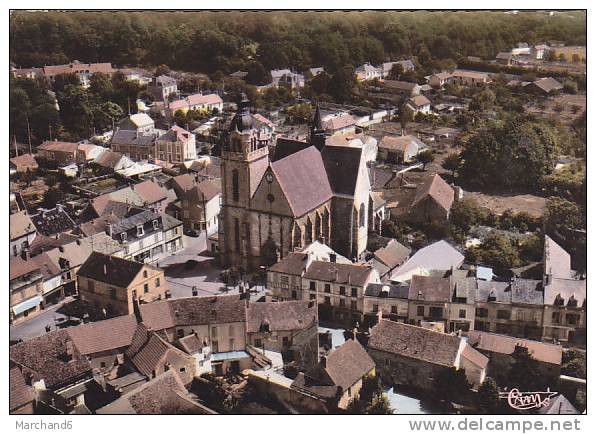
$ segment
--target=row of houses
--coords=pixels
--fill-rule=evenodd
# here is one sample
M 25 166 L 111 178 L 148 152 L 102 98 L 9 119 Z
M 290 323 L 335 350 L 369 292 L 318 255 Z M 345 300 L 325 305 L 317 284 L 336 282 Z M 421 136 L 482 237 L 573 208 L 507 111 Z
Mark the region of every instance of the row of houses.
M 357 67 L 355 70 L 355 75 L 358 81 L 363 81 L 377 79 L 383 79 L 387 77 L 395 66 L 398 65 L 402 67 L 403 71 L 413 71 L 415 67 L 414 63 L 409 59 L 407 60 L 385 62 L 378 66 L 371 65 L 370 63 L 366 63 Z
M 293 253 L 268 269 L 267 283 L 274 296 L 284 300 L 316 300 L 320 307 L 321 320 L 348 325 L 371 323 L 378 314 L 396 321 L 419 325 L 428 322 L 437 323 L 441 329 L 453 332 L 476 330 L 501 333 L 521 337 L 565 342 L 583 339 L 586 327 L 586 281 L 572 278 L 569 255 L 547 236 L 545 242 L 545 274 L 543 280 L 516 278 L 505 281 L 493 280 L 491 271 L 489 277 L 469 268 L 463 270 L 464 256 L 443 240 L 420 250 L 410 257 L 410 251 L 395 241 L 388 247 L 376 252 L 371 264 L 349 264 L 314 260 L 307 252 Z

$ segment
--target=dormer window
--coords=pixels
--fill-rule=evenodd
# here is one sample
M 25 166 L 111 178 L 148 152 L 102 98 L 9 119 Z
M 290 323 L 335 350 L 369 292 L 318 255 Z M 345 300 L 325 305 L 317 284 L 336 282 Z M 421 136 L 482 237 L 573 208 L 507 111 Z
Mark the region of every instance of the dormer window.
M 153 223 L 153 229 L 158 229 L 159 225 L 159 224 L 158 220 L 154 220 Z
M 125 232 L 121 233 L 121 240 L 122 242 L 126 242 L 127 240 L 127 234 L 128 233 Z
M 144 233 L 143 227 L 144 226 L 140 225 L 138 226 L 137 227 L 137 236 L 142 236 Z

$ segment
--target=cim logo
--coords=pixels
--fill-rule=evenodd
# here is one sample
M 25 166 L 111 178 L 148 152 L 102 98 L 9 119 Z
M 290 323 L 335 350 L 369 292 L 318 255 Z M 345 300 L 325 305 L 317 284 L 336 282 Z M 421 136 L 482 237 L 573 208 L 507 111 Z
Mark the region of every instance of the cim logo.
M 499 392 L 499 399 L 507 399 L 509 406 L 518 410 L 525 410 L 536 409 L 548 406 L 552 397 L 558 394 L 557 392 L 551 392 L 549 387 L 546 392 L 520 392 L 516 387 L 507 392 Z

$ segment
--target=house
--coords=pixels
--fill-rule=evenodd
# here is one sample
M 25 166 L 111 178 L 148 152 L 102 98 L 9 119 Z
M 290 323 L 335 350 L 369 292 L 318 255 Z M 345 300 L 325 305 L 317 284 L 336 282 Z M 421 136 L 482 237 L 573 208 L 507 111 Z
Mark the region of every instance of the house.
M 155 129 L 155 122 L 147 114 L 141 113 L 137 113 L 128 116 L 121 120 L 118 124 L 116 132 L 119 130 L 130 131 L 136 132 L 140 134 L 143 133 L 153 133 Z
M 414 97 L 420 95 L 421 91 L 421 86 L 416 83 L 394 80 L 384 80 L 382 85 L 384 91 L 389 93 L 401 95 L 409 97 Z
M 184 247 L 182 235 L 183 235 L 183 222 L 167 214 L 163 213 L 161 214 L 162 220 L 162 229 L 164 236 L 164 242 L 165 252 L 173 254 Z
M 107 150 L 107 148 L 100 146 L 88 143 L 82 143 L 78 145 L 76 157 L 78 164 L 83 164 L 88 163 L 93 161 L 100 155 Z
M 18 256 L 10 259 L 9 264 L 9 288 L 10 318 L 11 324 L 20 322 L 39 313 L 42 308 L 43 297 L 42 299 L 44 277 L 37 263 L 28 261 Z
M 133 166 L 134 162 L 128 157 L 119 152 L 108 150 L 99 155 L 93 162 L 93 163 L 101 168 L 108 173 L 112 173 Z
M 364 348 L 356 340 L 349 340 L 333 350 L 326 356 L 322 357 L 318 365 L 305 372 L 300 372 L 291 385 L 292 389 L 308 395 L 313 395 L 325 401 L 328 409 L 331 410 L 335 408 L 346 409 L 351 401 L 358 398 L 364 377 L 375 375 L 375 364 Z
M 390 62 L 383 62 L 379 68 L 381 72 L 381 77 L 384 78 L 388 76 L 395 65 L 401 65 L 403 72 L 410 71 L 414 71 L 415 67 L 414 63 L 410 59 L 398 61 Z
M 47 253 L 43 253 L 27 260 L 36 264 L 43 277 L 42 290 L 42 302 L 44 306 L 54 304 L 64 298 L 64 291 L 62 279 L 62 272 L 60 268 Z
M 477 280 L 476 307 L 474 327 L 475 330 L 497 333 L 509 333 L 511 324 L 512 314 L 512 297 L 509 282 L 489 281 Z
M 221 179 L 213 179 L 197 182 L 196 176 L 189 174 L 184 174 L 173 178 L 171 184 L 179 200 L 171 204 L 169 212 L 184 222 L 184 227 L 189 230 L 205 231 L 208 236 L 218 232 L 218 218 L 220 210 L 221 186 Z
M 508 333 L 514 336 L 535 339 L 540 339 L 542 335 L 544 302 L 544 293 L 541 280 L 526 279 L 514 277 L 510 284 L 511 298 L 512 303 L 511 316 L 512 321 L 509 327 Z
M 538 341 L 479 331 L 471 330 L 468 334 L 468 343 L 474 348 L 488 357 L 487 374 L 499 384 L 507 384 L 510 370 L 518 353 L 525 353 L 529 355 L 536 361 L 540 375 L 553 384 L 557 381 L 560 374 L 560 368 L 562 361 L 562 346 Z
M 139 131 L 124 129 L 119 129 L 114 132 L 110 142 L 111 151 L 114 152 L 123 154 L 136 161 L 146 161 L 155 157 L 155 145 L 156 133 L 152 132 Z
M 545 77 L 537 80 L 531 83 L 524 88 L 536 94 L 543 95 L 549 95 L 557 92 L 563 89 L 563 85 L 552 77 Z
M 356 121 L 350 113 L 346 112 L 342 112 L 340 113 L 336 113 L 323 117 L 323 128 L 327 133 L 332 135 L 337 134 L 344 134 L 348 133 L 353 134 L 355 133 Z
M 431 113 L 431 102 L 425 95 L 419 95 L 414 97 L 409 98 L 408 102 L 406 103 L 406 107 L 415 115 L 419 113 L 427 114 Z
M 144 201 L 143 206 L 150 208 L 160 213 L 165 211 L 166 204 L 168 197 L 166 192 L 168 191 L 152 180 L 146 180 L 133 186 L 133 191 Z M 112 196 L 111 196 L 113 200 L 119 200 Z
M 318 75 L 324 72 L 324 67 L 312 67 L 307 70 L 306 75 L 310 78 L 316 77 Z
M 485 85 L 491 83 L 492 81 L 488 73 L 475 71 L 462 70 L 456 69 L 452 74 L 452 76 L 449 80 L 450 83 L 470 87 L 476 87 Z
M 171 94 L 177 93 L 177 81 L 173 78 L 165 75 L 161 75 L 153 78 L 150 84 L 148 84 L 148 90 L 153 97 L 155 101 L 162 102 L 166 102 Z
M 317 239 L 310 244 L 302 248 L 299 252 L 308 254 L 311 260 L 342 263 L 347 264 L 353 263 L 350 260 L 340 255 L 328 246 L 324 244 Z
M 464 263 L 464 256 L 446 241 L 442 240 L 425 247 L 419 250 L 407 261 L 392 273 L 390 280 L 396 282 L 402 282 L 410 280 L 413 275 L 428 275 L 433 271 L 439 270 L 444 271 L 453 269 L 457 269 Z
M 378 321 L 380 312 L 383 318 L 388 318 L 394 321 L 400 321 L 404 322 L 408 320 L 408 313 L 409 303 L 408 299 L 409 291 L 409 285 L 405 284 L 373 283 L 369 283 L 366 288 L 364 296 L 364 312 L 365 316 L 364 325 L 369 326 L 374 325 Z
M 305 81 L 305 77 L 301 74 L 295 73 L 287 69 L 280 69 L 278 70 L 271 70 L 272 81 L 271 86 L 276 87 L 282 85 L 289 86 L 291 89 L 304 87 Z
M 147 303 L 164 298 L 167 290 L 167 283 L 165 279 L 163 270 L 149 265 L 130 260 L 93 252 L 77 272 L 77 284 L 80 296 L 84 300 L 97 307 L 105 309 L 109 315 L 127 315 L 133 313 L 133 306 L 135 302 Z
M 311 257 L 306 253 L 292 252 L 276 263 L 268 268 L 267 273 L 267 287 L 271 289 L 274 296 L 282 300 L 306 300 L 310 297 L 303 295 L 302 282 L 302 277 L 308 266 L 312 261 Z
M 396 164 L 410 163 L 414 161 L 421 149 L 426 148 L 426 145 L 414 136 L 410 135 L 404 136 L 383 136 L 378 146 L 379 148 L 378 157 L 379 161 L 385 161 L 389 163 Z
M 9 160 L 10 163 L 10 167 L 16 171 L 16 173 L 20 173 L 35 172 L 39 167 L 34 155 L 30 154 L 22 154 L 22 155 L 14 157 Z
M 275 351 L 282 354 L 285 364 L 294 362 L 299 370 L 307 370 L 318 364 L 318 324 L 317 305 L 312 301 L 297 300 L 293 301 L 267 302 L 249 303 L 247 311 L 247 343 L 259 350 Z
M 510 66 L 514 57 L 512 53 L 510 52 L 500 52 L 496 55 L 495 59 L 497 63 L 503 65 Z
M 235 71 L 234 73 L 228 74 L 232 77 L 240 79 L 244 79 L 248 74 L 248 72 L 246 71 L 242 71 L 238 70 L 240 71 Z
M 46 77 L 52 82 L 58 74 L 75 74 L 78 78 L 82 86 L 86 88 L 90 85 L 90 79 L 93 74 L 98 73 L 109 75 L 113 74 L 115 71 L 112 67 L 111 63 L 82 63 L 78 61 L 75 61 L 71 63 L 62 65 L 50 65 L 37 68 L 15 69 L 10 72 L 16 77 L 25 77 L 31 79 L 41 77 Z
M 246 302 L 236 295 L 226 296 L 180 298 L 154 303 L 140 305 L 140 314 L 143 322 L 149 331 L 159 332 L 167 337 L 168 342 L 173 342 L 190 335 L 195 335 L 203 347 L 210 349 L 208 362 L 213 372 L 219 376 L 229 373 L 238 373 L 245 369 L 250 368 L 252 363 L 250 355 L 246 351 Z
M 19 367 L 14 363 L 10 361 L 9 374 L 9 414 L 33 414 L 34 408 L 35 395 L 31 386 L 27 384 Z
M 389 214 L 387 207 L 387 201 L 383 197 L 383 192 L 378 192 L 372 191 L 370 197 L 371 197 L 370 206 L 371 212 L 369 216 L 369 227 L 372 232 L 375 232 L 380 235 L 382 231 L 382 226 L 383 222 L 388 218 Z
M 449 219 L 451 207 L 455 199 L 455 193 L 453 188 L 448 184 L 437 174 L 427 178 L 422 184 L 420 184 L 417 188 L 415 197 L 409 208 L 407 219 L 418 222 L 435 223 L 446 223 Z
M 371 80 L 375 78 L 382 78 L 382 70 L 368 63 L 358 66 L 355 70 L 355 75 L 357 80 L 362 81 Z
M 408 317 L 412 324 L 421 325 L 422 322 L 426 321 L 447 323 L 449 316 L 449 303 L 451 300 L 451 280 L 441 274 L 434 274 L 429 276 L 413 275 L 410 282 L 408 297 L 409 301 L 408 313 Z
M 545 44 L 537 44 L 537 45 L 532 46 L 530 55 L 535 59 L 540 60 L 544 59 L 545 54 L 550 50 L 549 46 Z
M 193 94 L 181 99 L 169 102 L 168 107 L 166 112 L 167 116 L 172 117 L 175 113 L 179 111 L 183 113 L 193 110 L 211 113 L 215 111 L 220 114 L 223 110 L 223 100 L 218 94 L 209 94 L 205 95 L 201 94 Z
M 585 279 L 574 279 L 574 273 L 571 269 L 570 255 L 549 236 L 545 236 L 544 259 L 544 277 L 543 281 L 544 295 L 543 331 L 542 338 L 555 341 L 572 342 L 576 340 L 582 342 L 585 338 L 586 323 L 587 283 Z
M 437 88 L 439 89 L 448 84 L 452 76 L 452 74 L 448 72 L 439 72 L 441 73 L 436 73 L 431 75 L 428 80 L 429 86 L 430 84 L 433 88 Z
M 377 374 L 388 384 L 404 385 L 432 392 L 434 387 L 434 379 L 443 371 L 450 368 L 463 369 L 469 382 L 475 389 L 485 380 L 488 358 L 470 346 L 463 338 L 412 325 L 382 319 L 371 330 L 367 351 L 375 362 Z
M 31 385 L 37 397 L 37 401 L 44 403 L 58 413 L 68 413 L 78 407 L 85 405 L 85 392 L 94 382 L 92 366 L 84 355 L 79 352 L 67 330 L 63 329 L 49 332 L 43 335 L 17 344 L 10 347 L 9 352 L 10 361 L 20 369 L 27 385 Z
M 466 332 L 475 329 L 475 316 L 477 285 L 475 276 L 470 276 L 468 270 L 454 270 L 449 271 L 447 274 L 450 280 L 451 299 L 448 308 L 446 328 L 449 332 L 456 333 Z
M 302 278 L 302 288 L 304 295 L 308 294 L 308 300 L 317 300 L 319 307 L 319 317 L 324 321 L 332 321 L 342 324 L 348 324 L 352 325 L 357 322 L 362 322 L 363 316 L 363 301 L 365 289 L 369 283 L 380 281 L 377 272 L 370 266 L 317 261 L 313 261 L 308 267 Z
M 37 235 L 36 227 L 29 216 L 26 210 L 25 210 L 10 214 L 9 221 L 9 254 L 13 256 L 19 256 L 23 251 L 27 251 Z
M 405 263 L 411 253 L 411 249 L 403 245 L 394 239 L 391 239 L 386 246 L 376 250 L 373 257 L 372 262 L 373 267 L 377 270 L 381 279 L 393 272 L 393 270 Z
M 204 415 L 217 413 L 198 402 L 189 394 L 180 377 L 174 370 L 169 370 L 137 388 L 124 394 L 109 404 L 97 410 L 95 414 L 110 415 L 136 414 L 145 415 L 181 414 Z
M 60 164 L 68 164 L 76 162 L 79 143 L 56 141 L 45 141 L 37 147 L 38 157 L 48 161 Z
M 170 163 L 175 164 L 182 163 L 188 160 L 194 160 L 197 158 L 196 145 L 196 139 L 194 134 L 176 125 L 174 125 L 164 134 L 155 139 L 155 150 L 150 154 L 153 158 Z

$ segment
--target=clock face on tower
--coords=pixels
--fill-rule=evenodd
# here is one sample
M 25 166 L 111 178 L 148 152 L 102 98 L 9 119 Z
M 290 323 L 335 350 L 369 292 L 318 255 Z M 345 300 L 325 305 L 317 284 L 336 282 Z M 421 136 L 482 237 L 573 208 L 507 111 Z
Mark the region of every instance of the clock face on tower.
M 265 178 L 268 183 L 272 183 L 273 179 L 273 177 L 272 173 L 268 172 L 265 176 Z

